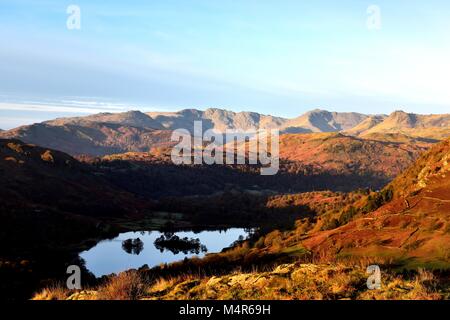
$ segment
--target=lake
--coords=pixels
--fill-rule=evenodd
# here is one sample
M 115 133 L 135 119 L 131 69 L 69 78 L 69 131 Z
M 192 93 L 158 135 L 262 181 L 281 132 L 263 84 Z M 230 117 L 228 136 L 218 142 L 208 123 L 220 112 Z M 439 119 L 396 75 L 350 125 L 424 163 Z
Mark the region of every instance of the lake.
M 169 263 L 178 261 L 195 256 L 202 257 L 207 253 L 216 253 L 231 245 L 237 240 L 245 238 L 249 235 L 249 229 L 233 228 L 232 229 L 216 231 L 186 232 L 177 232 L 172 235 L 184 240 L 189 244 L 197 245 L 199 240 L 200 246 L 196 249 L 187 249 L 183 247 L 182 249 L 175 249 L 169 246 L 160 245 L 158 241 L 162 239 L 163 233 L 156 231 L 134 232 L 123 233 L 111 240 L 105 240 L 100 242 L 94 247 L 84 252 L 80 253 L 80 257 L 86 261 L 86 268 L 98 277 L 114 273 L 118 273 L 130 269 L 136 269 L 146 265 L 153 267 L 165 263 Z M 157 239 L 158 245 L 154 245 Z

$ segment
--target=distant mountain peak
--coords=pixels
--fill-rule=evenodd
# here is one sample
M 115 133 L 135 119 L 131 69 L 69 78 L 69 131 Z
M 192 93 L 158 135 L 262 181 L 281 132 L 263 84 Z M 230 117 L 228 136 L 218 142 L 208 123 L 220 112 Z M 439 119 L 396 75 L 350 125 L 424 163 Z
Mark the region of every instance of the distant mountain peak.
M 443 114 L 421 115 L 413 113 L 409 113 L 402 110 L 397 110 L 392 113 L 381 122 L 365 131 L 360 132 L 360 135 L 364 136 L 373 134 L 388 133 L 402 133 L 414 137 L 441 140 L 450 136 L 450 114 Z
M 287 121 L 284 127 L 285 131 L 290 132 L 301 132 L 298 130 L 305 130 L 302 132 L 337 132 L 347 130 L 352 128 L 364 121 L 369 116 L 357 113 L 350 113 L 330 112 L 326 110 L 314 109 L 294 119 L 291 119 Z
M 387 120 L 391 120 L 391 119 L 395 121 L 400 125 L 402 125 L 410 127 L 414 127 L 414 126 L 417 122 L 417 115 L 416 115 L 412 113 L 407 113 L 403 111 L 396 111 L 390 115 Z
M 324 109 L 318 108 L 316 108 L 307 112 L 306 113 L 306 114 L 321 113 L 332 113 L 329 111 Z
M 130 110 L 123 113 L 126 114 L 136 116 L 141 116 L 148 117 L 147 115 L 139 110 Z
M 181 110 L 178 112 L 176 113 L 185 114 L 202 114 L 203 112 L 197 109 L 192 108 L 189 108 Z
M 143 128 L 160 129 L 164 129 L 158 122 L 153 119 L 148 115 L 137 110 L 131 110 L 126 112 L 118 113 L 100 113 L 92 115 L 82 117 L 64 118 L 60 118 L 53 120 L 44 122 L 44 123 L 55 126 L 62 126 L 70 124 L 73 125 L 78 125 L 89 126 L 89 123 L 104 123 L 117 124 Z

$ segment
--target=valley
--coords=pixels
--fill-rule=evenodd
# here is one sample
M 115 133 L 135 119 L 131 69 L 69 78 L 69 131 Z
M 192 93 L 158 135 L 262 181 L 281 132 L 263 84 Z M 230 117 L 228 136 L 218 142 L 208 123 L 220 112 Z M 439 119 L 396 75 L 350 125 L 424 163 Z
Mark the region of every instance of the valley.
M 315 110 L 294 121 L 253 114 L 238 114 L 216 110 L 201 112 L 187 110 L 173 114 L 147 114 L 136 112 L 61 119 L 0 132 L 0 151 L 1 192 L 0 271 L 3 298 L 80 299 L 108 298 L 103 291 L 124 276 L 126 285 L 138 285 L 146 288 L 136 299 L 199 298 L 254 298 L 256 287 L 250 284 L 258 277 L 266 279 L 274 291 L 264 293 L 264 298 L 368 298 L 367 294 L 354 287 L 353 294 L 323 292 L 318 289 L 310 295 L 302 291 L 285 296 L 301 273 L 304 278 L 310 271 L 340 274 L 345 280 L 353 271 L 362 282 L 363 267 L 370 263 L 380 264 L 391 281 L 399 281 L 409 288 L 402 297 L 414 297 L 414 277 L 434 277 L 441 285 L 434 296 L 426 285 L 420 287 L 426 297 L 443 298 L 448 294 L 447 275 L 449 268 L 449 187 L 446 177 L 448 170 L 449 140 L 442 140 L 447 117 L 407 117 L 405 130 L 395 130 L 387 125 L 381 130 L 371 130 L 385 121 L 404 123 L 403 113 L 373 118 L 364 115 L 331 113 Z M 172 129 L 193 119 L 207 119 L 211 128 L 290 127 L 280 135 L 280 170 L 276 176 L 260 176 L 259 165 L 174 165 L 170 159 Z M 81 265 L 86 286 L 91 290 L 81 295 L 59 287 L 65 278 L 65 268 L 71 264 Z M 208 239 L 222 239 L 218 231 L 227 229 L 244 231 L 217 245 L 202 239 L 207 233 L 216 234 Z M 221 295 L 224 289 L 237 291 L 238 296 Z M 231 282 L 238 281 L 243 286 L 240 292 Z M 435 126 L 441 127 L 437 135 L 430 134 Z M 193 270 L 202 270 L 202 277 L 192 274 Z M 421 130 L 410 133 L 418 123 Z M 148 259 L 158 257 L 157 250 L 162 250 L 159 260 Z M 106 262 L 115 255 L 118 262 Z M 419 269 L 433 274 L 417 274 Z M 388 290 L 377 297 L 394 293 Z M 210 294 L 210 285 L 217 294 Z M 339 283 L 351 287 L 355 284 Z

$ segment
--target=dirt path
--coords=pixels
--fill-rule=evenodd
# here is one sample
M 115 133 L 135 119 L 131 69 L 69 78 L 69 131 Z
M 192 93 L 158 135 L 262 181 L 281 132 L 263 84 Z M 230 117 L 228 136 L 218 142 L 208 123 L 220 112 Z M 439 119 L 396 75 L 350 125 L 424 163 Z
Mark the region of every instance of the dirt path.
M 450 203 L 450 200 L 445 200 L 437 198 L 431 197 L 423 197 L 423 199 L 434 200 L 434 201 L 438 201 L 446 203 Z

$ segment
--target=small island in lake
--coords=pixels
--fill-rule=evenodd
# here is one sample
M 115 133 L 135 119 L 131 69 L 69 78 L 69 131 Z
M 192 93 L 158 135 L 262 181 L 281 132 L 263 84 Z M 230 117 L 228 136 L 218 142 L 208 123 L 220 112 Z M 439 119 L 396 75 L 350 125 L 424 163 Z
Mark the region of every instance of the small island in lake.
M 191 253 L 194 254 L 198 254 L 201 252 L 207 252 L 206 246 L 201 244 L 200 240 L 192 238 L 190 239 L 186 237 L 182 238 L 172 233 L 167 232 L 157 238 L 154 242 L 156 248 L 162 252 L 166 250 L 170 251 L 175 254 L 182 252 L 185 254 Z

